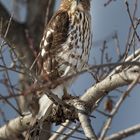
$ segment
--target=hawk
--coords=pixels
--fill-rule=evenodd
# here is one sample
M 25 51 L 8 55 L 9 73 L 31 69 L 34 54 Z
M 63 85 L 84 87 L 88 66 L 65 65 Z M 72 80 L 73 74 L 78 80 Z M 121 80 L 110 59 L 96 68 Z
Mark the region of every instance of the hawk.
M 41 74 L 48 77 L 49 80 L 54 80 L 61 77 L 71 75 L 77 72 L 82 70 L 86 65 L 88 61 L 89 53 L 91 45 L 91 27 L 90 6 L 90 0 L 61 0 L 61 2 L 60 6 L 58 10 L 51 19 L 48 24 L 44 32 L 44 34 L 40 45 L 41 51 L 40 53 L 43 61 Z M 40 107 L 38 115 L 38 119 L 44 116 L 45 115 L 49 114 L 49 112 L 53 103 L 47 96 L 45 93 L 40 99 L 39 101 Z M 72 78 L 64 83 L 55 87 L 55 88 L 51 89 L 52 93 L 56 94 L 59 98 L 62 98 L 65 89 L 70 86 L 75 78 Z

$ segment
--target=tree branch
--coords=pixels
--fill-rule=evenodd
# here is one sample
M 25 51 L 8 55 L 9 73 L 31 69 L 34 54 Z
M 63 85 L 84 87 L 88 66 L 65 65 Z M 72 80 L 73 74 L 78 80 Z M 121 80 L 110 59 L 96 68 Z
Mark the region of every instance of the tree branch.
M 140 68 L 137 64 L 137 66 L 130 67 L 126 69 L 112 75 L 105 78 L 105 79 L 98 83 L 93 86 L 86 91 L 86 93 L 80 98 L 81 102 L 82 100 L 91 110 L 92 108 L 100 98 L 104 96 L 109 92 L 121 86 L 124 86 L 130 84 L 138 77 L 139 77 L 140 69 Z M 0 129 L 0 134 L 4 134 L 5 134 L 7 128 L 6 125 L 1 128 Z M 10 130 L 8 128 L 8 132 L 9 132 L 8 136 L 11 136 L 13 133 L 13 131 L 10 132 L 14 126 L 14 125 L 9 126 L 11 127 Z M 16 123 L 15 119 L 9 122 L 10 124 L 14 122 Z M 22 131 L 23 129 L 19 128 L 19 132 L 16 128 L 17 132 L 17 133 Z M 85 116 L 81 116 L 85 119 Z M 140 82 L 140 78 L 139 81 L 137 82 Z M 25 131 L 25 126 L 24 128 Z M 29 119 L 31 119 L 30 117 Z M 27 126 L 26 128 L 28 128 Z M 82 118 L 81 119 L 82 121 Z M 3 135 L 2 136 L 0 135 L 2 137 Z
M 62 123 L 64 124 L 60 127 L 59 128 L 56 132 L 57 133 L 55 133 L 48 139 L 51 140 L 57 140 L 62 133 L 67 127 L 66 126 L 71 122 L 68 120 L 67 119 L 65 123 Z
M 105 138 L 104 140 L 118 140 L 126 138 L 135 134 L 139 132 L 140 132 L 140 124 L 133 126 L 124 130 L 120 131 Z
M 106 92 L 110 92 L 112 90 L 121 86 L 127 85 L 134 81 L 135 79 L 139 77 L 140 67 L 135 67 L 127 69 L 123 71 L 122 71 L 122 67 L 123 65 L 115 68 L 109 75 L 109 76 L 102 81 L 93 86 L 94 87 L 89 88 L 81 98 L 84 101 L 89 102 L 91 108 L 93 107 L 91 106 L 96 106 L 96 102 L 102 97 L 106 95 Z M 128 62 L 139 61 L 140 55 L 140 49 L 138 49 L 138 50 L 129 56 L 127 57 L 126 62 Z M 123 72 L 119 72 L 121 73 L 118 72 L 121 71 Z
M 0 139 L 5 139 L 5 140 L 14 138 L 29 128 L 29 125 L 32 118 L 31 115 L 29 115 L 22 117 L 18 117 L 10 121 L 9 122 L 9 123 L 0 128 Z
M 138 80 L 140 76 L 139 74 L 139 77 L 138 77 L 130 84 L 128 88 L 125 92 L 124 95 L 123 93 L 119 100 L 116 104 L 113 110 L 111 111 L 110 116 L 105 123 L 105 124 L 101 132 L 101 134 L 99 140 L 103 140 L 107 132 L 110 127 L 112 121 L 115 115 L 119 109 L 121 105 L 126 98 L 126 96 L 127 98 L 129 94 L 135 86 L 138 81 Z
M 89 110 L 88 112 L 87 109 L 86 109 L 84 104 L 81 103 L 83 102 L 76 102 L 74 105 L 78 111 L 78 117 L 81 124 L 81 125 L 86 137 L 87 137 L 87 139 L 93 140 L 97 140 L 96 134 L 95 133 L 91 125 L 90 120 L 88 114 Z
M 107 77 L 103 80 L 87 90 L 87 91 L 81 98 L 82 101 L 86 102 L 89 106 L 91 108 L 92 108 L 94 104 L 95 105 L 98 100 L 104 96 L 109 92 L 119 87 L 121 87 L 129 84 L 138 77 L 139 77 L 140 69 L 140 67 L 138 66 L 136 66 L 132 67 L 128 69 L 121 71 L 123 72 L 116 73 L 113 75 Z M 137 82 L 140 82 L 140 78 L 139 81 Z

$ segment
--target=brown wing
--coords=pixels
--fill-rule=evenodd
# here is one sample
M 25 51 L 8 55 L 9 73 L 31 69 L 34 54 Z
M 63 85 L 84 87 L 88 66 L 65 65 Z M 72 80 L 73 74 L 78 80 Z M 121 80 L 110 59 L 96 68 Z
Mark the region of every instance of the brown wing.
M 58 62 L 56 62 L 55 58 L 57 55 L 62 49 L 61 45 L 67 40 L 68 33 L 69 27 L 69 17 L 67 12 L 65 11 L 59 10 L 52 18 L 48 24 L 46 29 L 44 33 L 44 35 L 40 45 L 41 49 L 41 54 L 43 61 L 43 74 L 46 73 L 52 77 L 53 74 L 53 80 L 55 75 L 56 78 L 58 76 L 57 69 Z

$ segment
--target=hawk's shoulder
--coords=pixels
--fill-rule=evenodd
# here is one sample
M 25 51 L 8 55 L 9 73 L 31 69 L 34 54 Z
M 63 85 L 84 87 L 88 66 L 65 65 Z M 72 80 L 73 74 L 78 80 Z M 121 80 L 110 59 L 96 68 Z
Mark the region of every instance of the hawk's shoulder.
M 44 33 L 43 38 L 40 45 L 41 48 L 52 49 L 58 47 L 66 41 L 68 33 L 69 27 L 70 22 L 68 13 L 66 12 L 68 11 L 58 10 L 53 16 L 49 22 L 46 28 Z
M 48 24 L 48 27 L 46 28 L 51 28 L 53 30 L 54 28 L 54 31 L 60 31 L 67 30 L 69 25 L 69 16 L 67 11 L 59 10 L 58 10 L 51 19 Z

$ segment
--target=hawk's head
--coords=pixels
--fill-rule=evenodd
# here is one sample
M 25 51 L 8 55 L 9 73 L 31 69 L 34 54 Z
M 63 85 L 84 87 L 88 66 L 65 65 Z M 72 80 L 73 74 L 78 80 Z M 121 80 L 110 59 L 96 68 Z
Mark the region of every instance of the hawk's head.
M 60 8 L 68 11 L 71 11 L 72 13 L 76 10 L 85 11 L 89 11 L 90 9 L 90 0 L 61 0 L 61 4 Z

